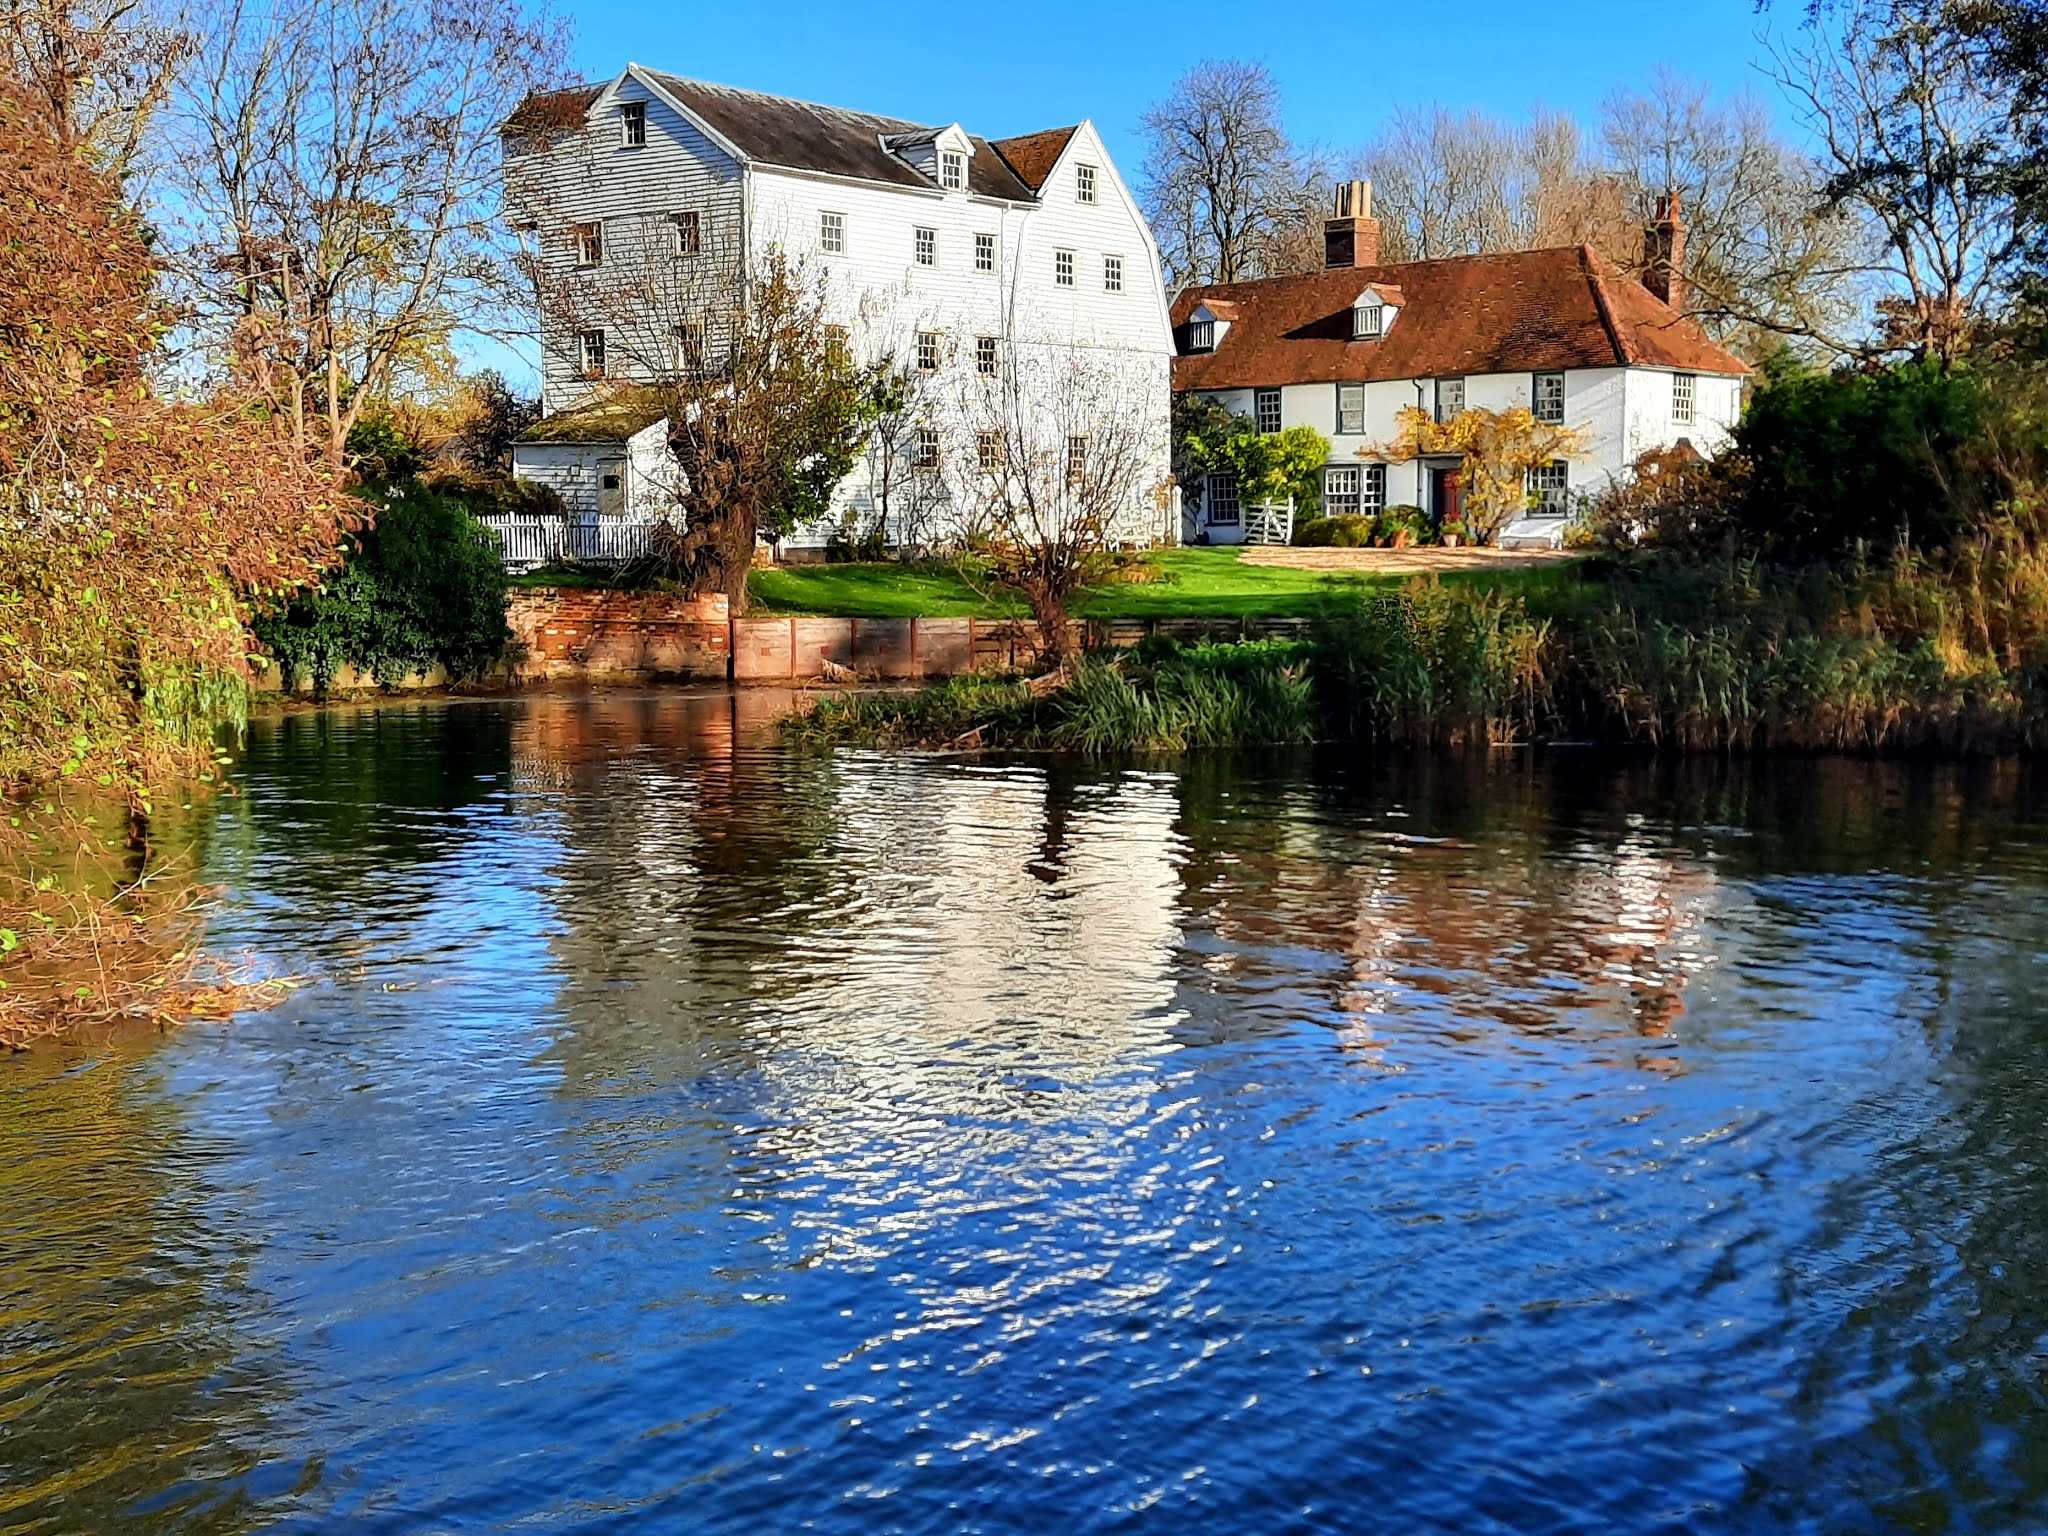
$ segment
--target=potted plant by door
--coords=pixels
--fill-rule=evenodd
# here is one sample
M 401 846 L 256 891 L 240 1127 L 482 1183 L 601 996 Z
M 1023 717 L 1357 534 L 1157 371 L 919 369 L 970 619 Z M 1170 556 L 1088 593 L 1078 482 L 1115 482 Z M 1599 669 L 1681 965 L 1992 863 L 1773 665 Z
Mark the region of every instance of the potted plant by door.
M 1450 520 L 1443 524 L 1440 531 L 1441 542 L 1444 547 L 1454 548 L 1460 546 L 1466 533 L 1465 525 L 1459 520 Z

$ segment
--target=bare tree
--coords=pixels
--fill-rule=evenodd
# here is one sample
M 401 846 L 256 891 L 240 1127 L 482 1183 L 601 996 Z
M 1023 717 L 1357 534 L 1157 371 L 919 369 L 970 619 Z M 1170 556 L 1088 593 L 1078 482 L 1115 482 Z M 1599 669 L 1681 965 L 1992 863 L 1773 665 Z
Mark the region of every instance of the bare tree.
M 1601 131 L 1607 165 L 1626 198 L 1631 230 L 1608 255 L 1629 272 L 1641 266 L 1639 230 L 1661 195 L 1678 193 L 1687 218 L 1685 289 L 1688 308 L 1713 331 L 1759 350 L 1769 337 L 1803 337 L 1842 351 L 1867 303 L 1868 271 L 1874 255 L 1866 223 L 1825 201 L 1821 167 L 1777 136 L 1763 102 L 1747 92 L 1717 103 L 1704 85 L 1661 70 L 1645 90 L 1614 93 L 1602 104 Z
M 558 27 L 506 0 L 230 0 L 212 15 L 193 67 L 179 87 L 176 197 L 170 213 L 179 276 L 215 360 L 260 392 L 295 432 L 337 466 L 345 461 L 347 435 L 369 399 L 445 362 L 457 332 L 491 333 L 520 325 L 526 301 L 498 213 L 499 126 L 528 92 L 557 69 L 564 41 Z
M 1972 334 L 2010 283 L 2025 240 L 2015 214 L 2009 170 L 2018 153 L 2011 96 L 1981 35 L 1956 26 L 1952 0 L 1849 0 L 1815 8 L 1802 39 L 1777 45 L 1775 73 L 1823 150 L 1827 203 L 1868 217 L 1881 232 L 1886 252 L 1879 271 L 1895 289 L 1878 303 L 1882 332 L 1868 350 L 1910 351 L 1951 361 L 1969 348 Z
M 1161 247 L 1170 283 L 1230 282 L 1321 266 L 1321 215 L 1327 174 L 1317 157 L 1297 149 L 1284 129 L 1279 88 L 1263 65 L 1228 59 L 1199 63 L 1178 80 L 1166 98 L 1150 106 L 1141 120 L 1148 147 L 1144 168 L 1146 213 Z
M 67 153 L 75 153 L 125 183 L 138 167 L 153 118 L 168 100 L 174 78 L 192 54 L 193 40 L 188 30 L 156 0 L 0 0 L 0 68 L 46 111 Z
M 1142 387 L 1112 354 L 1076 344 L 1018 346 L 982 390 L 972 418 L 977 487 L 970 546 L 993 581 L 1022 595 L 1030 606 L 1044 654 L 1063 670 L 1081 650 L 1068 605 L 1074 593 L 1098 574 L 1107 553 L 1118 542 L 1147 542 L 1156 535 L 1169 493 L 1160 427 L 1166 418 L 1168 385 L 1162 372 L 1154 388 Z

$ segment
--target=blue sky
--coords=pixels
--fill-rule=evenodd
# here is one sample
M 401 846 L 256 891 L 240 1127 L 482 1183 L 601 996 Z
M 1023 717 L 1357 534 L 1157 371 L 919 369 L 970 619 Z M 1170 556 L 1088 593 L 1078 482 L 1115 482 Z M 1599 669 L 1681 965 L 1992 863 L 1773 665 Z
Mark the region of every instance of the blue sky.
M 576 28 L 575 65 L 588 79 L 610 76 L 631 59 L 681 74 L 936 123 L 958 120 L 971 131 L 997 137 L 1093 118 L 1129 176 L 1137 170 L 1137 118 L 1183 69 L 1204 57 L 1256 57 L 1279 78 L 1295 136 L 1339 147 L 1363 140 L 1395 105 L 1439 101 L 1518 117 L 1537 103 L 1589 114 L 1608 91 L 1666 65 L 1721 86 L 1753 83 L 1759 20 L 1752 0 L 1690 0 L 1652 4 L 1575 0 L 1541 6 L 1526 0 L 1409 0 L 1348 7 L 1166 4 L 1153 0 L 1025 0 L 999 6 L 871 6 L 770 0 L 665 8 L 614 0 L 582 0 L 568 9 Z
M 1665 65 L 1723 89 L 1770 88 L 1756 73 L 1758 16 L 1752 0 L 1688 0 L 1651 4 L 1582 0 L 1540 6 L 1528 0 L 1369 0 L 1353 7 L 1167 4 L 1154 0 L 1015 0 L 1003 6 L 871 6 L 807 0 L 760 0 L 668 7 L 617 0 L 581 0 L 566 8 L 575 26 L 574 67 L 586 79 L 608 78 L 630 61 L 705 79 L 934 123 L 960 121 L 970 132 L 997 137 L 1093 118 L 1127 177 L 1135 182 L 1142 151 L 1136 132 L 1140 114 L 1189 66 L 1205 57 L 1246 57 L 1263 61 L 1281 84 L 1294 137 L 1341 151 L 1368 138 L 1387 113 L 1401 105 L 1439 103 L 1518 119 L 1539 104 L 1590 117 L 1603 97 Z M 1782 21 L 1798 8 L 1781 0 Z

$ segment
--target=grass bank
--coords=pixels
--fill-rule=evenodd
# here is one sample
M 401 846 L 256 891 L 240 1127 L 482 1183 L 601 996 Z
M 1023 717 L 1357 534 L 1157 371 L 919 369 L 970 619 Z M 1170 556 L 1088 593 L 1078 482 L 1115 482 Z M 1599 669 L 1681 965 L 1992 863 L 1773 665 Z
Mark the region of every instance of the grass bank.
M 1235 548 L 1190 548 L 1156 551 L 1145 560 L 1155 580 L 1113 582 L 1085 589 L 1073 602 L 1076 616 L 1093 619 L 1305 617 L 1314 614 L 1331 594 L 1358 593 L 1400 585 L 1406 576 L 1372 573 L 1341 573 L 1248 564 Z M 980 592 L 951 565 L 887 561 L 766 567 L 750 573 L 748 593 L 757 615 L 859 618 L 958 617 L 1012 618 L 1029 616 L 1022 601 L 1006 594 Z M 581 568 L 535 570 L 510 579 L 511 587 L 608 587 L 623 580 L 618 574 Z M 1446 578 L 1446 584 L 1520 588 L 1558 579 L 1558 568 L 1477 572 Z
M 1308 647 L 1296 642 L 1254 641 L 1186 646 L 1151 642 L 1114 659 L 1089 658 L 1066 685 L 1043 695 L 1017 680 L 966 677 L 908 694 L 853 694 L 830 697 L 785 721 L 785 734 L 799 743 L 1034 748 L 1093 754 L 1304 742 L 1316 737 L 1317 712 L 1308 677 Z
M 1308 645 L 1149 645 L 1125 656 L 1093 659 L 1070 682 L 1041 699 L 1019 684 L 968 678 L 924 693 L 833 699 L 788 725 L 797 740 L 1042 747 L 1097 752 L 1338 739 L 1406 744 L 1591 739 L 1695 750 L 1931 751 L 1964 754 L 2031 749 L 2048 740 L 2048 562 L 1981 553 L 1953 562 L 1772 569 L 1751 561 L 1642 557 L 1539 572 L 1507 584 L 1424 580 L 1319 593 Z

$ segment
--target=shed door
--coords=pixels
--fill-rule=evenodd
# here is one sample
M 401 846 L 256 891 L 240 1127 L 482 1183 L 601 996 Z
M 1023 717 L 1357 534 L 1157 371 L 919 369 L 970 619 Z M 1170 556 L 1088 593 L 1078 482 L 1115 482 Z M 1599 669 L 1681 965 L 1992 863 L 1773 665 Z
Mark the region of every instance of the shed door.
M 598 485 L 598 509 L 600 516 L 622 517 L 626 511 L 626 486 L 627 466 L 625 458 L 599 460 L 597 465 Z

